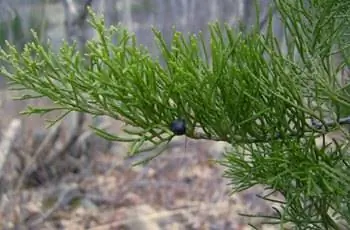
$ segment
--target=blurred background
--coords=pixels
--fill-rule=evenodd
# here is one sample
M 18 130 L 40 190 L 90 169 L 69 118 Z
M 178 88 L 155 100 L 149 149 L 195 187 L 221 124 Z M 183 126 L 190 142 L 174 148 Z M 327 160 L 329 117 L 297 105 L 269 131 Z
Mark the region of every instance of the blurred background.
M 131 167 L 131 161 L 124 158 L 127 147 L 122 143 L 110 143 L 94 135 L 87 127 L 91 123 L 115 132 L 119 132 L 121 124 L 108 118 L 94 119 L 82 114 L 73 115 L 62 123 L 50 129 L 45 128 L 44 118 L 52 118 L 58 115 L 53 113 L 47 117 L 25 117 L 18 114 L 28 105 L 48 105 L 52 103 L 45 99 L 25 101 L 13 101 L 12 97 L 17 93 L 7 91 L 6 82 L 0 75 L 0 100 L 0 127 L 2 131 L 0 142 L 0 229 L 178 229 L 251 229 L 247 223 L 253 223 L 260 229 L 275 229 L 265 224 L 262 218 L 241 217 L 238 213 L 260 214 L 273 214 L 272 206 L 260 200 L 255 195 L 263 191 L 259 186 L 239 194 L 231 195 L 227 180 L 222 177 L 223 168 L 208 161 L 220 157 L 227 144 L 217 142 L 197 141 L 181 138 L 170 144 L 168 151 L 144 167 Z M 161 31 L 167 41 L 171 38 L 174 25 L 178 31 L 189 33 L 197 33 L 201 31 L 208 37 L 207 24 L 216 20 L 234 27 L 247 28 L 254 23 L 256 18 L 254 0 L 0 0 L 0 46 L 5 49 L 4 45 L 6 40 L 20 49 L 33 39 L 30 29 L 37 32 L 38 36 L 43 42 L 50 41 L 54 50 L 58 50 L 63 39 L 78 42 L 81 48 L 87 40 L 94 37 L 94 32 L 86 22 L 86 7 L 91 6 L 95 12 L 103 14 L 107 25 L 120 23 L 136 34 L 139 43 L 146 45 L 152 53 L 156 51 L 151 28 L 155 27 Z M 261 8 L 260 15 L 262 30 L 266 25 L 267 6 L 272 1 L 260 0 Z M 276 14 L 274 28 L 277 37 L 283 37 L 283 31 Z

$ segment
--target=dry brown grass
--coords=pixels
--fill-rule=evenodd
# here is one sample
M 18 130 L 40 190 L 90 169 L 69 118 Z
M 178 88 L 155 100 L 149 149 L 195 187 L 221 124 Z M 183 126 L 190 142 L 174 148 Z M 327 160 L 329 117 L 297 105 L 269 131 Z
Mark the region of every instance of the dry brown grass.
M 67 120 L 62 126 L 46 130 L 42 117 L 24 117 L 17 115 L 27 103 L 11 100 L 8 92 L 2 92 L 1 97 L 1 115 L 0 126 L 4 133 L 0 142 L 4 140 L 9 126 L 14 119 L 19 119 L 5 158 L 0 181 L 1 192 L 0 209 L 1 229 L 92 229 L 97 230 L 114 229 L 249 229 L 247 222 L 255 224 L 260 229 L 267 229 L 272 226 L 261 225 L 262 219 L 243 218 L 239 213 L 262 213 L 266 215 L 272 212 L 271 206 L 257 198 L 255 194 L 263 192 L 260 186 L 233 196 L 229 195 L 228 181 L 222 178 L 222 168 L 207 161 L 219 151 L 212 142 L 199 142 L 189 141 L 185 149 L 182 138 L 171 145 L 166 152 L 146 166 L 131 167 L 131 161 L 124 158 L 126 146 L 121 143 L 109 143 L 97 137 L 90 132 L 85 124 L 78 140 L 58 155 L 56 150 L 66 144 L 70 125 Z M 104 118 L 105 123 L 111 131 L 120 132 L 120 123 Z M 48 105 L 49 101 L 31 101 L 30 104 Z M 51 119 L 56 114 L 51 114 Z

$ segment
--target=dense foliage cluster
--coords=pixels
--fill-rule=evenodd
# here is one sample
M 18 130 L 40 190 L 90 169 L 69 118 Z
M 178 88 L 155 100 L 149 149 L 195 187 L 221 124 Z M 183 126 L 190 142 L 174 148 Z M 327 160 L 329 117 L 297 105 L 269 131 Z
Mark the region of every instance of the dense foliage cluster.
M 171 44 L 167 44 L 158 30 L 153 31 L 162 57 L 154 57 L 143 47 L 137 43 L 135 36 L 120 27 L 105 28 L 103 20 L 91 12 L 91 23 L 99 37 L 88 42 L 83 54 L 70 45 L 65 43 L 57 54 L 46 48 L 38 41 L 26 44 L 23 52 L 8 43 L 8 50 L 1 50 L 0 59 L 8 64 L 0 72 L 9 78 L 14 90 L 23 90 L 24 96 L 19 99 L 48 97 L 56 104 L 54 108 L 30 108 L 24 113 L 45 113 L 55 110 L 63 110 L 65 115 L 73 111 L 82 112 L 98 116 L 105 115 L 124 121 L 127 125 L 125 129 L 126 136 L 119 136 L 94 128 L 98 134 L 109 140 L 133 142 L 130 154 L 138 154 L 146 144 L 148 149 L 169 142 L 174 135 L 184 134 L 191 138 L 203 138 L 229 142 L 233 147 L 221 163 L 227 167 L 226 176 L 231 179 L 234 191 L 240 191 L 260 183 L 283 194 L 286 200 L 278 217 L 273 217 L 277 223 L 293 223 L 300 229 L 338 229 L 333 213 L 350 225 L 350 186 L 349 158 L 347 141 L 330 150 L 327 146 L 317 146 L 314 139 L 328 132 L 340 129 L 339 120 L 350 113 L 350 102 L 348 85 L 339 84 L 338 75 L 347 63 L 348 52 L 347 30 L 350 17 L 348 13 L 350 6 L 344 1 L 330 0 L 326 1 L 316 0 L 305 1 L 299 0 L 274 0 L 275 5 L 286 27 L 286 50 L 282 50 L 273 33 L 271 22 L 267 34 L 256 33 L 260 28 L 255 28 L 249 33 L 243 33 L 226 25 L 215 23 L 209 26 L 211 34 L 209 44 L 200 33 L 187 37 L 175 30 Z M 118 43 L 113 44 L 116 35 Z

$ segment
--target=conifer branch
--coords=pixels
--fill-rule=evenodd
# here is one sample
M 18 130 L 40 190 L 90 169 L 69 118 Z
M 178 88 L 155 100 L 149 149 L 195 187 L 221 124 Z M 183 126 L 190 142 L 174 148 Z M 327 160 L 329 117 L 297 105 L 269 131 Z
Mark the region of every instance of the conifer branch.
M 349 145 L 336 143 L 331 155 L 327 153 L 326 146 L 320 148 L 315 142 L 315 136 L 336 130 L 342 125 L 349 124 L 350 104 L 350 92 L 347 85 L 340 85 L 337 76 L 348 60 L 338 61 L 334 67 L 334 47 L 346 55 L 350 43 L 345 37 L 350 20 L 350 5 L 341 0 L 310 0 L 307 5 L 304 0 L 274 0 L 275 5 L 287 30 L 287 52 L 282 52 L 272 30 L 271 14 L 267 34 L 259 34 L 255 28 L 252 33 L 244 34 L 230 26 L 217 23 L 209 25 L 210 41 L 206 41 L 201 34 L 188 36 L 175 31 L 171 44 L 167 44 L 159 31 L 154 30 L 155 38 L 161 53 L 161 59 L 154 58 L 146 48 L 138 45 L 136 37 L 121 27 L 105 28 L 104 20 L 90 11 L 92 27 L 96 30 L 98 38 L 88 42 L 84 50 L 80 52 L 71 44 L 63 44 L 58 54 L 49 49 L 45 49 L 38 39 L 20 51 L 7 42 L 7 50 L 0 49 L 0 59 L 7 64 L 0 69 L 0 74 L 8 78 L 14 89 L 25 92 L 21 100 L 44 97 L 51 99 L 56 106 L 51 108 L 28 108 L 25 114 L 43 114 L 55 110 L 86 113 L 98 116 L 106 116 L 126 122 L 125 136 L 118 136 L 97 128 L 92 129 L 107 140 L 132 142 L 130 156 L 137 154 L 146 148 L 150 150 L 167 143 L 176 135 L 185 135 L 192 138 L 226 141 L 235 147 L 225 153 L 225 159 L 221 162 L 226 168 L 225 176 L 229 178 L 234 191 L 240 191 L 261 183 L 283 194 L 286 200 L 279 217 L 279 223 L 292 222 L 300 229 L 336 229 L 336 222 L 330 214 L 330 210 L 338 211 L 342 219 L 350 225 L 349 209 L 350 179 L 350 164 Z M 111 42 L 117 37 L 117 44 Z

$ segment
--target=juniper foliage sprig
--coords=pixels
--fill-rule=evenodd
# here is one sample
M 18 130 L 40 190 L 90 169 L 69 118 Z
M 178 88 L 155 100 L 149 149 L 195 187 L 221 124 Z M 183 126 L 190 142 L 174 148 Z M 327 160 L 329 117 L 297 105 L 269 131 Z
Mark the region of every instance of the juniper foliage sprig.
M 287 53 L 283 52 L 272 31 L 271 14 L 269 28 L 265 35 L 257 33 L 259 28 L 253 29 L 251 33 L 243 33 L 226 25 L 215 23 L 209 25 L 210 41 L 206 42 L 202 34 L 187 36 L 175 31 L 171 44 L 167 44 L 159 30 L 153 30 L 161 54 L 159 58 L 153 57 L 147 49 L 137 43 L 136 37 L 120 26 L 105 28 L 103 19 L 91 12 L 91 24 L 99 37 L 88 42 L 83 54 L 78 52 L 74 45 L 64 44 L 58 53 L 45 49 L 39 40 L 26 44 L 23 53 L 7 42 L 8 49 L 0 51 L 0 59 L 8 64 L 0 70 L 0 74 L 6 76 L 14 89 L 23 92 L 22 100 L 33 98 L 48 97 L 56 105 L 51 108 L 38 108 L 28 107 L 24 114 L 44 114 L 54 110 L 62 110 L 64 115 L 73 111 L 83 112 L 98 116 L 104 115 L 126 122 L 125 136 L 120 136 L 92 127 L 98 134 L 109 140 L 132 142 L 130 155 L 157 147 L 170 141 L 174 135 L 169 124 L 176 119 L 184 120 L 186 136 L 196 139 L 201 138 L 225 141 L 232 144 L 234 150 L 226 153 L 226 158 L 221 163 L 227 167 L 225 176 L 231 179 L 234 191 L 240 191 L 261 183 L 283 194 L 286 200 L 283 204 L 284 210 L 275 219 L 278 224 L 289 222 L 294 223 L 298 229 L 337 229 L 338 225 L 330 213 L 330 209 L 350 225 L 349 195 L 350 184 L 348 147 L 346 143 L 336 145 L 331 154 L 329 148 L 316 146 L 314 139 L 340 127 L 339 120 L 350 107 L 348 87 L 339 85 L 335 78 L 347 60 L 334 65 L 334 46 L 341 48 L 337 51 L 345 54 L 349 43 L 344 37 L 350 17 L 347 13 L 350 7 L 346 2 L 338 0 L 310 0 L 307 5 L 303 0 L 274 0 L 275 6 L 286 26 L 287 40 Z M 112 43 L 116 36 L 117 44 Z

